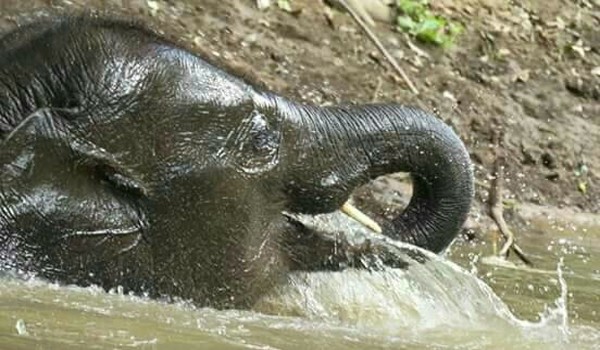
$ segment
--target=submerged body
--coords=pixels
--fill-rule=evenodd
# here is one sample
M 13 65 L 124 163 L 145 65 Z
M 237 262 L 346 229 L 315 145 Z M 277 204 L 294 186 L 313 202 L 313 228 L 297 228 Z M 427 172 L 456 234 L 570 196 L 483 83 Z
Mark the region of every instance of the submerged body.
M 98 284 L 108 288 L 120 285 L 131 291 L 191 299 L 198 304 L 222 307 L 249 307 L 266 290 L 279 283 L 291 269 L 318 270 L 353 263 L 358 257 L 375 249 L 348 247 L 343 239 L 330 240 L 285 217 L 282 212 L 318 214 L 335 211 L 347 200 L 354 188 L 380 175 L 400 171 L 412 172 L 416 188 L 410 205 L 399 217 L 383 226 L 385 235 L 440 252 L 456 235 L 468 213 L 472 192 L 472 173 L 466 148 L 448 126 L 422 110 L 396 105 L 380 105 L 326 108 L 297 104 L 269 92 L 262 91 L 138 25 L 115 20 L 87 17 L 61 17 L 33 23 L 8 33 L 0 41 L 0 267 L 36 274 L 66 283 Z

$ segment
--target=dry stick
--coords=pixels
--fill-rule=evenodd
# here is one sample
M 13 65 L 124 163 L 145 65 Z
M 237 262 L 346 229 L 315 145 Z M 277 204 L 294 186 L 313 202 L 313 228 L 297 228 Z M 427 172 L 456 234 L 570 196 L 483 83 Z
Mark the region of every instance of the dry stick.
M 514 234 L 511 232 L 503 218 L 503 207 L 501 195 L 504 180 L 503 171 L 504 160 L 502 155 L 497 155 L 494 163 L 494 167 L 493 171 L 494 177 L 492 180 L 489 195 L 489 210 L 491 216 L 497 225 L 500 231 L 505 238 L 505 242 L 498 255 L 506 256 L 511 245 L 514 244 Z
M 533 266 L 533 264 L 520 247 L 516 243 L 514 235 L 506 223 L 503 217 L 503 205 L 501 195 L 503 187 L 504 178 L 503 169 L 505 161 L 504 155 L 501 149 L 501 137 L 497 131 L 494 135 L 496 148 L 496 157 L 493 170 L 494 178 L 492 179 L 488 202 L 490 215 L 496 224 L 501 234 L 503 235 L 505 242 L 498 255 L 508 257 L 509 249 L 512 249 L 521 260 L 528 266 Z
M 371 102 L 373 103 L 377 102 L 378 96 L 381 90 L 383 81 L 382 81 L 381 77 L 378 77 L 377 80 L 377 84 L 375 88 Z
M 402 69 L 394 58 L 387 50 L 371 29 L 367 26 L 354 9 L 349 6 L 345 0 L 334 0 L 346 10 L 362 29 L 366 33 L 369 38 L 375 45 L 401 77 L 415 95 L 419 95 L 419 92 L 408 76 L 403 69 Z

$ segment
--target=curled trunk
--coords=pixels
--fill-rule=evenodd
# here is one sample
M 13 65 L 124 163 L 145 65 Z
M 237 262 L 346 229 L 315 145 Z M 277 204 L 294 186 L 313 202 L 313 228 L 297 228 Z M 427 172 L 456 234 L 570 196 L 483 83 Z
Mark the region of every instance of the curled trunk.
M 472 166 L 465 146 L 451 128 L 434 116 L 416 108 L 397 105 L 376 105 L 337 107 L 320 107 L 291 104 L 281 100 L 276 100 L 277 110 L 285 116 L 283 140 L 289 161 L 286 189 L 291 199 L 290 211 L 314 214 L 335 211 L 347 200 L 355 188 L 379 176 L 397 172 L 409 172 L 413 180 L 413 195 L 408 206 L 398 217 L 383 225 L 386 235 L 439 253 L 452 242 L 463 224 L 470 207 L 473 190 Z

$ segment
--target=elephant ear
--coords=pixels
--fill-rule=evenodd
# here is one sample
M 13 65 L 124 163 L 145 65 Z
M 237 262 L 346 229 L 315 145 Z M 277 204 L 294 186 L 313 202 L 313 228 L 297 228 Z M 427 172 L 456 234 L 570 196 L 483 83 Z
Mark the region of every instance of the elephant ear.
M 109 153 L 75 134 L 64 116 L 65 111 L 42 109 L 29 116 L 1 141 L 0 161 L 0 257 L 8 267 L 37 271 L 43 270 L 64 271 L 77 267 L 83 270 L 88 266 L 110 260 L 120 254 L 136 247 L 141 242 L 146 225 L 144 202 L 147 190 L 143 183 Z

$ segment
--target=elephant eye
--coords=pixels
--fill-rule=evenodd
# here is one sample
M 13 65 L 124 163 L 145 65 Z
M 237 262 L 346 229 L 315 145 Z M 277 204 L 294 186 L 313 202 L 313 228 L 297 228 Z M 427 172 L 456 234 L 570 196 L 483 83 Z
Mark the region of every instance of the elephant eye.
M 274 132 L 268 129 L 266 125 L 258 128 L 253 128 L 251 132 L 252 142 L 254 149 L 258 152 L 262 152 L 267 151 L 276 147 L 278 142 L 278 135 Z
M 246 144 L 241 150 L 241 166 L 247 172 L 256 173 L 269 170 L 278 164 L 279 152 L 280 134 L 278 130 L 270 126 L 264 115 L 257 111 L 253 111 L 249 120 L 249 128 L 247 129 Z
M 277 147 L 279 140 L 279 134 L 277 131 L 270 129 L 268 124 L 264 116 L 259 113 L 255 111 L 252 116 L 250 134 L 252 146 L 256 152 L 267 152 Z

